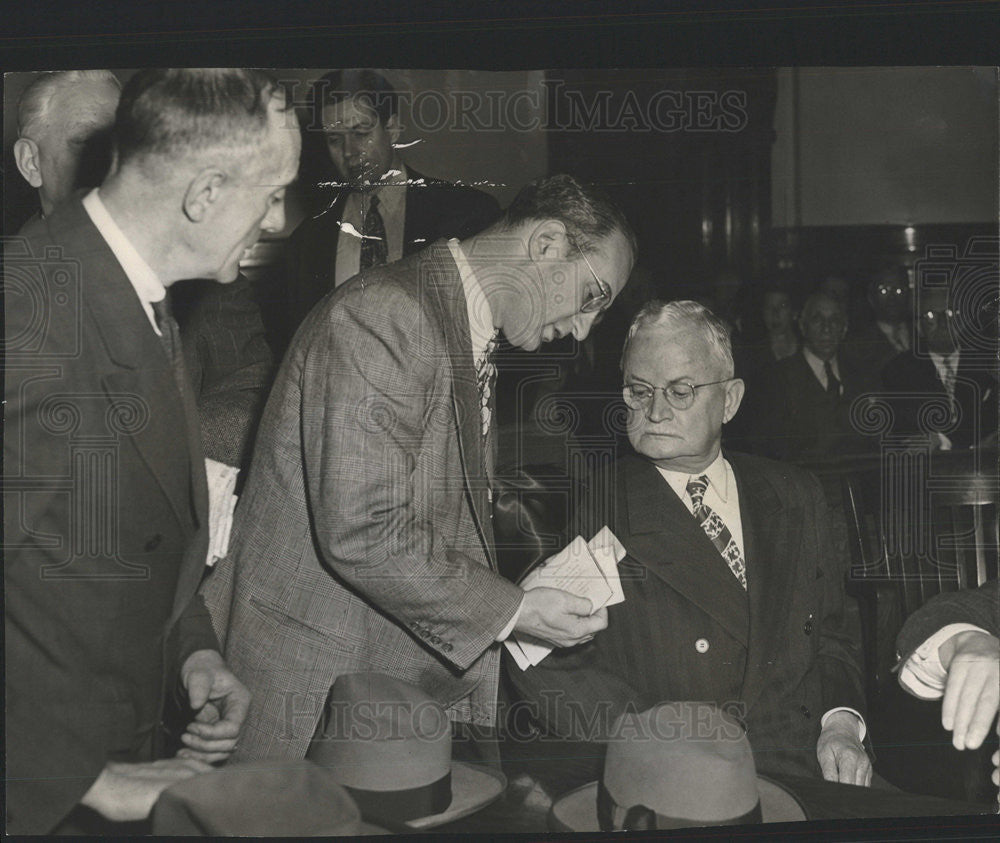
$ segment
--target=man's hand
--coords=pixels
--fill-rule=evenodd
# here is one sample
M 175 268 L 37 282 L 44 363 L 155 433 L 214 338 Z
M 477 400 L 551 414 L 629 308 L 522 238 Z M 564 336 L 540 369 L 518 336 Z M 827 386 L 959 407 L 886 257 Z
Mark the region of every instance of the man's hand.
M 607 610 L 603 608 L 591 615 L 592 606 L 589 600 L 555 588 L 537 587 L 526 591 L 515 631 L 535 638 L 555 647 L 572 647 L 592 639 L 596 633 L 607 627 Z
M 825 780 L 861 786 L 870 786 L 873 772 L 871 762 L 858 736 L 858 719 L 848 711 L 839 711 L 834 713 L 827 719 L 817 743 L 817 756 Z
M 96 811 L 109 820 L 121 822 L 142 820 L 148 817 L 161 792 L 177 782 L 202 773 L 211 772 L 215 769 L 209 764 L 193 758 L 185 759 L 175 758 L 143 763 L 123 763 L 109 762 L 81 800 L 82 804 Z
M 226 760 L 235 748 L 239 732 L 248 710 L 251 694 L 229 669 L 218 652 L 214 650 L 200 650 L 190 654 L 181 669 L 180 678 L 187 692 L 190 706 L 197 713 L 180 740 L 186 745 L 177 754 L 179 758 L 196 759 L 210 763 Z
M 950 637 L 939 648 L 939 659 L 948 673 L 942 703 L 942 726 L 953 733 L 953 745 L 958 749 L 976 749 L 981 745 L 1000 706 L 1000 639 L 983 631 L 964 631 Z

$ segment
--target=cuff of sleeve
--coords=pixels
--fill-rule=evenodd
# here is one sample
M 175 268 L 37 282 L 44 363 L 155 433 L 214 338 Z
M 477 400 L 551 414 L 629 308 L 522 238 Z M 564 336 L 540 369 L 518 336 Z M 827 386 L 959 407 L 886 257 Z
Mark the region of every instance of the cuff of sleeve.
M 867 735 L 867 727 L 864 719 L 858 711 L 850 707 L 843 706 L 833 708 L 827 711 L 821 719 L 821 728 L 825 726 L 828 719 L 836 712 L 845 711 L 850 713 L 856 716 L 858 720 L 859 741 L 864 742 Z
M 939 649 L 950 637 L 965 631 L 973 631 L 986 632 L 981 627 L 965 623 L 954 623 L 943 627 L 924 641 L 900 667 L 899 681 L 904 688 L 918 698 L 932 700 L 940 698 L 943 694 L 947 678 L 947 672 L 940 660 Z
M 496 637 L 496 642 L 502 642 L 506 640 L 513 631 L 519 619 L 523 606 L 524 599 L 523 597 L 511 619 Z

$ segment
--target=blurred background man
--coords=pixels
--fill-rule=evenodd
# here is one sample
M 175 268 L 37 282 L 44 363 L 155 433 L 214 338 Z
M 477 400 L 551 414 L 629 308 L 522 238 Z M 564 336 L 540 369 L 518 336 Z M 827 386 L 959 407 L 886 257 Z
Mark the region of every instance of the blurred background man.
M 496 200 L 482 192 L 423 175 L 404 163 L 395 146 L 401 132 L 396 91 L 380 73 L 366 69 L 333 71 L 316 80 L 310 93 L 307 139 L 323 166 L 314 171 L 333 178 L 333 183 L 320 186 L 315 212 L 295 230 L 286 247 L 286 266 L 277 279 L 274 296 L 283 309 L 283 324 L 276 326 L 276 347 L 283 350 L 306 314 L 322 296 L 362 270 L 407 256 L 443 237 L 464 238 L 479 232 L 497 219 L 500 212 Z

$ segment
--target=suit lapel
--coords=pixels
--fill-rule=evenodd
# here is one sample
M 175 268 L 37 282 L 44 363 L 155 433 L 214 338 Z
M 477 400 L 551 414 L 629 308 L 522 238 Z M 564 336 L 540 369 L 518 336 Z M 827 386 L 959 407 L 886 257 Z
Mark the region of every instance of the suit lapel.
M 742 644 L 747 645 L 747 605 L 746 594 L 717 550 L 695 519 L 653 465 L 643 460 L 630 458 L 619 464 L 618 480 L 626 508 L 627 534 L 623 541 L 629 554 L 649 570 L 708 614 Z
M 118 368 L 102 378 L 110 402 L 122 410 L 130 406 L 130 399 L 139 398 L 149 419 L 128 434 L 140 456 L 170 502 L 181 526 L 190 524 L 187 481 L 191 470 L 177 471 L 177 432 L 187 430 L 187 421 L 168 359 L 131 284 L 114 255 L 90 220 L 79 201 L 68 204 L 63 212 L 53 216 L 51 224 L 57 242 L 63 243 L 66 255 L 81 261 L 87 270 L 82 279 L 82 299 L 91 313 L 107 355 Z M 184 485 L 178 484 L 177 477 L 185 476 Z M 182 454 L 187 462 L 189 447 Z
M 484 540 L 487 556 L 492 567 L 496 569 L 488 480 L 486 476 L 478 387 L 471 354 L 471 338 L 466 301 L 457 267 L 446 243 L 442 241 L 434 245 L 429 252 L 421 256 L 420 276 L 429 294 L 428 299 L 438 312 L 438 317 L 443 328 L 452 376 L 452 401 L 458 435 L 464 484 L 470 492 L 473 516 Z
M 742 698 L 748 706 L 752 705 L 764 688 L 769 666 L 776 660 L 776 650 L 788 646 L 781 632 L 787 620 L 780 607 L 788 606 L 794 581 L 796 549 L 800 546 L 801 519 L 782 514 L 783 504 L 776 488 L 766 475 L 748 468 L 739 454 L 729 457 L 735 475 L 739 497 L 747 568 L 750 629 L 748 653 Z

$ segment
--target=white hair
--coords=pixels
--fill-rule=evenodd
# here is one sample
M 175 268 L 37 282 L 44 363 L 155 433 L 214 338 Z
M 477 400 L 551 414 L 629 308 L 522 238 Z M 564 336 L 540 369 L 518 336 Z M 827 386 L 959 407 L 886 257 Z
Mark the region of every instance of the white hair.
M 623 369 L 631 341 L 640 329 L 650 327 L 661 327 L 675 330 L 692 329 L 697 330 L 707 343 L 720 366 L 725 377 L 732 378 L 735 370 L 730 335 L 727 325 L 708 308 L 695 301 L 685 300 L 666 302 L 659 300 L 652 300 L 643 305 L 632 321 L 626 337 L 620 365 Z
M 57 71 L 41 73 L 26 87 L 19 98 L 17 118 L 19 137 L 29 137 L 43 126 L 48 116 L 53 96 L 62 88 L 85 81 L 106 81 L 121 89 L 121 83 L 111 70 L 75 70 L 73 71 Z

